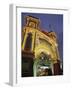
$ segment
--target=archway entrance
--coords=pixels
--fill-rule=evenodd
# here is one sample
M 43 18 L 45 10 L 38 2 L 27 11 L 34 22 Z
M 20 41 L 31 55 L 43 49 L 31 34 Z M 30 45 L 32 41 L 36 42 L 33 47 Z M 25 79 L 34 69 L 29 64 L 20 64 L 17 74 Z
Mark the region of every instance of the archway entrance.
M 41 52 L 39 56 L 35 59 L 34 68 L 34 73 L 35 71 L 34 76 L 49 76 L 53 75 L 53 71 L 52 70 L 53 66 L 52 63 L 51 56 L 43 52 Z

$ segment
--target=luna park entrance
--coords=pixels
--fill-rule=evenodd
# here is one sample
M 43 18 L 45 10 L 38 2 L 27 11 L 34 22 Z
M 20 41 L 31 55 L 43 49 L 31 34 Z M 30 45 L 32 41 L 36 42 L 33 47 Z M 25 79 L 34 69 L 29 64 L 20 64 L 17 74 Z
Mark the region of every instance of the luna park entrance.
M 42 52 L 39 56 L 40 57 L 36 58 L 34 66 L 35 66 L 35 76 L 49 76 L 53 75 L 53 67 L 51 59 L 48 55 Z

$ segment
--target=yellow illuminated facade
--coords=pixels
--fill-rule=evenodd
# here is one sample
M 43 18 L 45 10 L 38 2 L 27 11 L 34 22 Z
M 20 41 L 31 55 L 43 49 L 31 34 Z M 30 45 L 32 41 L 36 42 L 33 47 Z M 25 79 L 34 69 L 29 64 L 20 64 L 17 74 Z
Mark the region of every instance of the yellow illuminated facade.
M 32 76 L 44 76 L 55 75 L 59 75 L 59 67 L 60 69 L 59 61 L 60 59 L 58 49 L 57 38 L 55 32 L 51 32 L 41 31 L 39 27 L 40 21 L 39 19 L 31 16 L 27 16 L 26 19 L 26 24 L 23 28 L 22 33 L 22 40 L 21 44 L 22 52 L 22 76 L 27 76 L 25 75 L 29 76 L 27 75 Z M 28 71 L 28 68 L 32 68 L 32 70 L 29 69 Z M 27 59 L 27 63 L 26 61 Z M 26 71 L 25 69 L 26 67 Z

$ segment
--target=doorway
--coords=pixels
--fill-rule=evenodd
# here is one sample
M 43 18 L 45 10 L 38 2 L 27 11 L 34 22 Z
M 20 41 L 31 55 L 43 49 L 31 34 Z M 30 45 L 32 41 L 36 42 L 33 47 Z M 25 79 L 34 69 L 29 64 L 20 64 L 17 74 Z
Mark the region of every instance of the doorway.
M 21 71 L 22 71 L 21 76 L 24 77 L 32 77 L 33 75 L 33 58 L 29 57 L 22 57 L 22 58 Z

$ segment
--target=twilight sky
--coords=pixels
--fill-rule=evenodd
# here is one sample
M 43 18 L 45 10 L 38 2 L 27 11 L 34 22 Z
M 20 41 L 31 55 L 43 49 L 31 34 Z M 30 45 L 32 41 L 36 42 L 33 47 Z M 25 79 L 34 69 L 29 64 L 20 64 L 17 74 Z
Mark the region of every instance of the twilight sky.
M 62 62 L 63 58 L 63 15 L 61 14 L 49 14 L 35 13 L 21 13 L 21 21 L 22 25 L 21 29 L 25 24 L 25 22 L 24 17 L 28 15 L 30 15 L 40 19 L 40 23 L 41 21 L 40 26 L 41 30 L 44 30 L 49 32 L 50 31 L 54 31 L 56 33 L 58 41 L 58 47 L 61 60 Z

